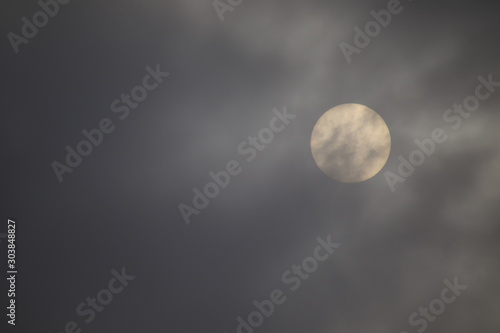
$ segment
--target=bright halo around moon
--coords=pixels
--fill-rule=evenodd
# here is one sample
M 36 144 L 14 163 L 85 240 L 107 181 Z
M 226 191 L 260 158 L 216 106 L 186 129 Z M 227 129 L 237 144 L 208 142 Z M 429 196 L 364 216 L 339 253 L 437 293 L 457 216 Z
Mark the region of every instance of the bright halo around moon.
M 328 176 L 343 183 L 355 183 L 367 180 L 376 175 L 385 165 L 390 154 L 391 146 L 391 137 L 388 127 L 383 119 L 374 110 L 359 104 L 342 104 L 331 109 L 323 114 L 314 126 L 311 137 L 311 149 L 314 160 L 319 168 Z

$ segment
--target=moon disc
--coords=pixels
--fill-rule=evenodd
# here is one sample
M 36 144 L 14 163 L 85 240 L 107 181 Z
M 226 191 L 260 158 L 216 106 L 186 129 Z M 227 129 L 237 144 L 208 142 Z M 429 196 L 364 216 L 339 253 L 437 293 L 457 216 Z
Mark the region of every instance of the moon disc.
M 389 130 L 384 120 L 374 110 L 359 104 L 342 104 L 331 109 L 324 113 L 314 126 L 311 137 L 311 149 L 314 160 L 320 169 L 328 176 L 338 181 L 346 183 L 355 183 L 367 180 L 376 175 L 385 165 L 390 154 L 391 146 L 391 139 Z

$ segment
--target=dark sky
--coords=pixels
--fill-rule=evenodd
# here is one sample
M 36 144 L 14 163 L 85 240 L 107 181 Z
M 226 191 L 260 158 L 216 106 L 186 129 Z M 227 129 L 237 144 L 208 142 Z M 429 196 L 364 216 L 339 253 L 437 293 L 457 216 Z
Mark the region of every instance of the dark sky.
M 500 179 L 499 88 L 455 130 L 443 118 L 444 112 L 474 93 L 480 76 L 499 82 L 498 6 L 495 2 L 401 1 L 402 11 L 348 64 L 339 45 L 343 42 L 354 44 L 355 29 L 373 19 L 370 12 L 386 9 L 388 1 L 266 1 L 244 0 L 220 20 L 211 0 L 157 1 L 72 1 L 59 7 L 59 12 L 15 53 L 7 34 L 21 34 L 23 16 L 30 20 L 40 8 L 36 1 L 4 0 L 0 6 L 3 40 L 1 56 L 2 76 L 3 222 L 0 233 L 7 233 L 7 217 L 17 222 L 17 324 L 8 331 L 29 332 L 63 332 L 67 322 L 75 321 L 83 332 L 237 332 L 237 319 L 255 310 L 252 301 L 269 299 L 272 289 L 282 289 L 287 298 L 255 332 L 370 333 L 415 333 L 420 326 L 410 326 L 408 317 L 441 296 L 445 278 L 468 286 L 427 328 L 426 333 L 500 332 L 500 242 Z M 309 145 L 312 128 L 324 111 L 343 103 L 359 103 L 376 110 L 386 122 L 392 135 L 392 150 L 386 167 L 374 178 L 358 184 L 343 184 L 326 177 L 313 161 Z M 417 147 L 413 141 L 429 138 L 434 128 L 442 128 L 449 138 L 392 193 L 383 173 L 397 172 L 400 155 L 406 158 Z M 222 170 L 234 159 L 242 170 L 187 226 L 178 208 L 181 203 L 192 206 L 193 188 L 202 189 L 211 179 L 208 173 Z M 59 183 L 51 164 L 56 161 L 65 165 L 66 145 L 75 149 L 85 130 L 94 130 L 105 117 L 111 120 L 115 131 L 103 135 L 102 143 Z M 329 237 L 341 246 L 294 292 L 282 280 L 283 273 L 313 254 L 318 239 Z M 123 269 L 136 277 L 88 324 L 75 311 L 78 305 L 108 286 L 113 271 Z M 142 83 L 148 67 L 157 68 L 170 74 L 123 120 L 110 109 L 113 101 Z M 297 116 L 249 163 L 237 146 L 269 125 L 276 109 Z M 1 258 L 7 258 L 7 242 L 1 241 Z M 8 303 L 6 292 L 1 290 L 3 310 Z

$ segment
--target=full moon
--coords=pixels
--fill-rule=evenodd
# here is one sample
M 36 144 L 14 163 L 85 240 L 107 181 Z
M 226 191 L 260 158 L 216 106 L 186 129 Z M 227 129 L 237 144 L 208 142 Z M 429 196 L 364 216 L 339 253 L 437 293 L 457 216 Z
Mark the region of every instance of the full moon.
M 322 115 L 313 128 L 310 145 L 314 161 L 323 172 L 331 178 L 344 183 L 355 183 L 367 180 L 376 175 L 385 165 L 390 154 L 391 146 L 391 138 L 389 130 L 384 120 L 374 110 L 359 104 L 342 104 L 329 110 Z

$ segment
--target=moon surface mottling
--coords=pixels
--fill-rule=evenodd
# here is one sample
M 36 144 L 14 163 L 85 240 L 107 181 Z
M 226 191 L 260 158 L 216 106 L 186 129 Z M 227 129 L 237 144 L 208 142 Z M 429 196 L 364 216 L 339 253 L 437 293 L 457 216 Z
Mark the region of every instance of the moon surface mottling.
M 390 154 L 391 146 L 391 138 L 389 130 L 384 120 L 374 110 L 359 104 L 342 104 L 331 109 L 324 113 L 314 126 L 311 137 L 311 149 L 314 160 L 320 169 L 331 178 L 344 183 L 355 183 L 367 180 L 376 175 L 385 165 Z

